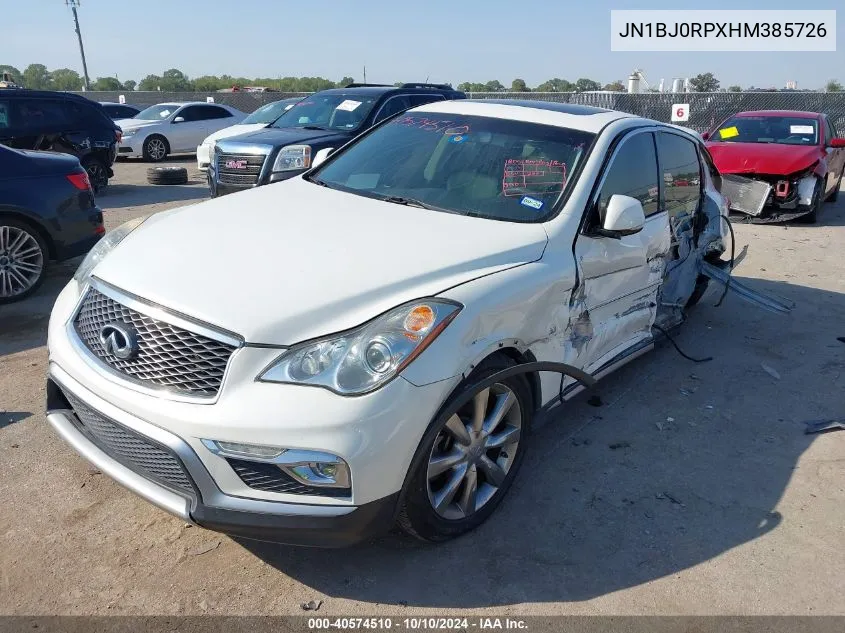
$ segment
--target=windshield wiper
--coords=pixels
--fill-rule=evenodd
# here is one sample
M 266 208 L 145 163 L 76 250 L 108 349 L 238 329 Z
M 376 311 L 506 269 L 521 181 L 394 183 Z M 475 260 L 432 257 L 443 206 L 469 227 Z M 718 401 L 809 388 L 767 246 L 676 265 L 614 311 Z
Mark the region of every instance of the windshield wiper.
M 312 130 L 319 130 L 324 131 L 329 129 L 321 126 L 311 125 L 306 125 L 301 127 L 303 128 L 301 129 Z
M 376 196 L 381 200 L 392 203 L 407 206 L 456 214 L 462 214 L 462 212 L 433 205 L 416 199 L 399 196 Z

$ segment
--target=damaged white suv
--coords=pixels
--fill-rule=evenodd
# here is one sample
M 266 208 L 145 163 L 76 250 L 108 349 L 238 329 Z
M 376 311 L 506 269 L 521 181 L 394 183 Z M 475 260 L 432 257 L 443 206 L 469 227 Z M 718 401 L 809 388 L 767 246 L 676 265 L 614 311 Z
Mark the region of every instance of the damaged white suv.
M 488 518 L 507 493 L 524 458 L 533 418 L 654 346 L 654 328 L 676 326 L 712 276 L 724 281 L 725 201 L 714 186 L 715 171 L 700 140 L 679 128 L 613 111 L 540 101 L 461 101 L 425 105 L 390 119 L 339 150 L 301 177 L 129 222 L 107 235 L 88 256 L 56 302 L 49 328 L 48 420 L 60 435 L 98 468 L 141 496 L 187 521 L 234 535 L 286 543 L 331 546 L 353 543 L 397 524 L 422 539 L 438 542 L 467 532 Z

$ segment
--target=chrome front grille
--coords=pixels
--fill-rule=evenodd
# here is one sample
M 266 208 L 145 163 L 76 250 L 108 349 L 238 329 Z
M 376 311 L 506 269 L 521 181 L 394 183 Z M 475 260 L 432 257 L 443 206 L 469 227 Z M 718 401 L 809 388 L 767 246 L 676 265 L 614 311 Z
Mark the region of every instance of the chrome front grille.
M 224 153 L 218 153 L 216 157 L 217 179 L 218 183 L 240 186 L 249 186 L 254 185 L 258 182 L 266 157 L 265 155 L 234 154 Z
M 179 394 L 200 397 L 213 397 L 218 393 L 229 360 L 236 347 L 149 317 L 116 301 L 95 289 L 90 287 L 73 322 L 74 328 L 82 342 L 95 357 L 128 379 L 151 388 L 165 389 Z M 103 326 L 116 323 L 135 331 L 137 351 L 131 358 L 121 359 L 107 351 L 100 336 Z
M 168 487 L 193 495 L 195 490 L 187 473 L 178 458 L 168 450 L 152 440 L 121 425 L 91 408 L 68 391 L 62 391 L 76 416 L 77 426 L 90 440 L 111 457 L 128 468 L 148 478 L 155 480 Z

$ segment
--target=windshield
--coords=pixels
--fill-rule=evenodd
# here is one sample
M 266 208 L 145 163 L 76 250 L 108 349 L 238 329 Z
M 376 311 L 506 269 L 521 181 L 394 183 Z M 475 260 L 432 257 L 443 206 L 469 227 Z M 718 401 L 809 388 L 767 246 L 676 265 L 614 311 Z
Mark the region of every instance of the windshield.
M 775 116 L 746 116 L 730 118 L 717 129 L 708 141 L 719 142 L 767 143 L 798 145 L 814 145 L 818 143 L 818 123 L 816 119 L 801 117 Z
M 179 106 L 171 104 L 159 104 L 146 108 L 137 114 L 132 118 L 137 119 L 151 121 L 165 119 L 175 112 Z
M 242 120 L 240 124 L 270 124 L 278 118 L 300 100 L 299 98 L 292 98 L 271 103 L 261 107 Z
M 557 201 L 571 186 L 572 178 L 594 136 L 590 133 L 564 128 L 486 117 L 414 112 L 413 115 L 401 115 L 373 131 L 349 147 L 328 163 L 312 177 L 315 182 L 356 194 L 408 205 L 492 219 L 519 222 L 542 222 L 550 216 Z
M 319 93 L 299 102 L 273 123 L 272 127 L 277 128 L 306 127 L 347 131 L 359 128 L 371 110 L 377 98 L 354 93 L 350 94 L 342 93 L 319 94 Z

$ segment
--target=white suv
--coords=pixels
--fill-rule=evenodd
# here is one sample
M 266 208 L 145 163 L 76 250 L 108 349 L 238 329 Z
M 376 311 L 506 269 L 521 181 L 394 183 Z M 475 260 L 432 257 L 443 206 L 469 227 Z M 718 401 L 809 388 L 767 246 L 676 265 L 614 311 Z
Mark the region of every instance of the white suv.
M 725 201 L 713 185 L 717 176 L 699 139 L 675 127 L 613 111 L 545 102 L 459 100 L 424 105 L 379 124 L 301 177 L 129 222 L 108 234 L 88 256 L 56 302 L 49 328 L 48 421 L 78 452 L 128 488 L 183 519 L 230 534 L 296 544 L 335 546 L 359 541 L 396 523 L 420 538 L 436 542 L 464 533 L 488 518 L 506 494 L 529 446 L 526 440 L 534 417 L 654 346 L 653 326 L 674 327 L 707 284 L 701 270 L 722 267 Z

